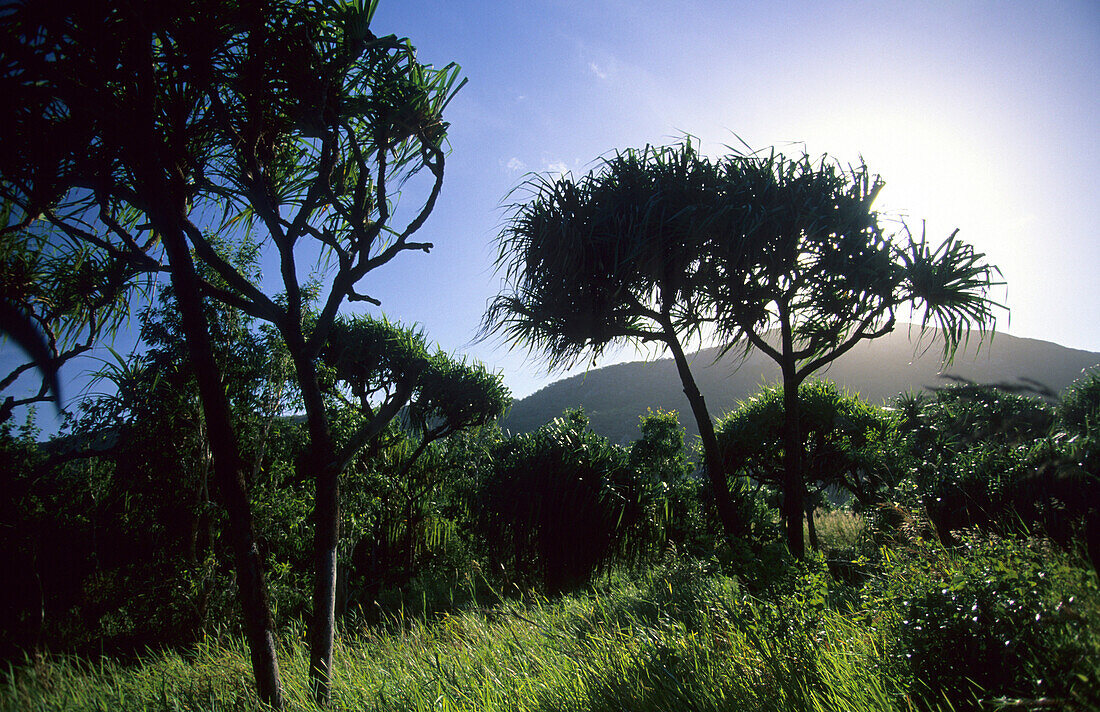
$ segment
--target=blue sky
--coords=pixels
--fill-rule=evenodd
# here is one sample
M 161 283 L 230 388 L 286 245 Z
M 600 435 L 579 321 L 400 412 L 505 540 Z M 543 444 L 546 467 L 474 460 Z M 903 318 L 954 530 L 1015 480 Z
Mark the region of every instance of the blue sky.
M 998 294 L 1012 310 L 998 327 L 1012 334 L 1100 352 L 1100 242 L 1095 235 L 1100 218 L 1095 186 L 1100 185 L 1100 6 L 1093 2 L 768 2 L 573 0 L 474 1 L 470 0 L 381 0 L 373 30 L 410 37 L 422 60 L 439 66 L 455 61 L 469 81 L 448 109 L 451 145 L 442 197 L 418 238 L 436 243 L 432 254 L 408 253 L 365 279 L 362 291 L 381 299 L 389 317 L 422 326 L 447 351 L 471 355 L 501 372 L 518 398 L 556 380 L 524 352 L 474 340 L 486 303 L 500 288 L 492 267 L 507 194 L 530 172 L 588 171 L 597 157 L 617 149 L 677 141 L 685 132 L 700 138 L 705 151 L 717 156 L 743 139 L 755 148 L 773 146 L 854 161 L 861 157 L 887 181 L 877 207 L 928 221 L 929 234 L 937 241 L 955 229 L 1002 270 L 1008 289 Z M 70 374 L 98 366 L 88 361 L 69 367 Z M 422 200 L 410 188 L 406 201 Z
M 1001 268 L 1008 287 L 998 295 L 1012 310 L 998 327 L 1012 334 L 1100 352 L 1098 202 L 1093 194 L 1100 183 L 1100 78 L 1100 7 L 1094 3 L 932 2 L 651 2 L 535 0 L 520 2 L 442 2 L 381 0 L 374 31 L 409 36 L 425 63 L 459 62 L 469 82 L 448 109 L 452 146 L 442 198 L 420 236 L 437 245 L 430 256 L 411 254 L 368 277 L 367 286 L 391 317 L 420 323 L 445 349 L 466 352 L 501 370 L 516 395 L 523 396 L 555 379 L 522 353 L 489 344 L 471 344 L 486 302 L 499 288 L 491 266 L 506 195 L 530 171 L 588 171 L 597 157 L 615 149 L 671 142 L 690 132 L 715 156 L 741 138 L 755 148 L 772 146 L 865 161 L 887 181 L 877 207 L 926 222 L 936 241 L 955 230 Z

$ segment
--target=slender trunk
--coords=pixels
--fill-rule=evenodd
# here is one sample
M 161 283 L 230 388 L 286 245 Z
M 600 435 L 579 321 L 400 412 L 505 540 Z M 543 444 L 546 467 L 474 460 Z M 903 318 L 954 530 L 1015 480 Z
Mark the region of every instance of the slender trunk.
M 276 650 L 274 623 L 263 575 L 262 564 L 253 529 L 249 500 L 244 481 L 244 463 L 240 456 L 218 365 L 214 356 L 205 318 L 194 265 L 181 232 L 166 221 L 157 221 L 168 228 L 160 230 L 171 267 L 171 278 L 180 311 L 192 366 L 197 379 L 216 480 L 228 517 L 238 585 L 238 596 L 242 609 L 253 668 L 260 699 L 275 708 L 284 708 L 284 701 Z
M 788 364 L 783 364 L 784 396 L 784 419 L 783 434 L 784 464 L 784 490 L 783 511 L 786 522 L 789 550 L 799 560 L 803 559 L 805 554 L 805 538 L 803 529 L 804 489 L 801 467 L 802 445 L 799 426 L 798 385 L 794 376 L 793 362 L 788 369 Z
M 316 479 L 314 561 L 313 613 L 310 631 L 310 684 L 315 703 L 321 708 L 327 707 L 331 700 L 331 691 L 337 582 L 337 551 L 339 539 L 339 478 L 334 463 L 322 468 Z
M 783 382 L 784 419 L 783 431 L 784 489 L 783 512 L 786 521 L 789 551 L 800 561 L 805 557 L 805 538 L 803 530 L 804 486 L 801 469 L 803 445 L 799 425 L 800 416 L 798 394 L 800 383 L 797 373 L 797 363 L 794 356 L 793 332 L 787 302 L 782 300 L 777 304 L 780 323 L 781 351 L 782 358 L 780 364 Z
M 339 478 L 347 463 L 346 453 L 337 451 L 331 432 L 313 354 L 308 353 L 301 332 L 301 324 L 293 319 L 279 326 L 291 353 L 307 419 L 310 441 L 307 457 L 298 462 L 298 479 L 305 479 L 312 471 L 315 480 L 314 525 L 314 565 L 313 612 L 310 625 L 310 684 L 315 703 L 322 708 L 330 705 L 338 570 L 337 550 L 340 536 L 340 503 Z M 371 442 L 409 399 L 413 385 L 411 381 L 399 384 L 393 397 L 378 409 L 368 425 L 356 433 L 340 449 L 364 447 Z
M 731 544 L 744 533 L 744 524 L 739 517 L 731 497 L 713 424 L 706 407 L 705 400 L 698 388 L 692 375 L 682 348 L 677 339 L 673 336 L 666 341 L 673 355 L 683 387 L 683 391 L 688 400 L 698 427 L 704 451 L 705 467 L 713 492 L 718 513 L 727 541 Z
M 309 677 L 311 690 L 315 703 L 323 708 L 330 704 L 338 567 L 337 555 L 340 532 L 339 466 L 313 358 L 307 353 L 296 324 L 289 324 L 290 331 L 284 331 L 284 337 L 290 349 L 306 412 L 310 441 L 307 458 L 299 462 L 299 479 L 306 477 L 312 472 L 315 483 L 313 563 L 314 567 L 313 608 L 309 631 L 310 649 Z
M 820 551 L 819 544 L 814 519 L 814 508 L 813 504 L 807 504 L 805 511 L 810 546 L 812 551 Z

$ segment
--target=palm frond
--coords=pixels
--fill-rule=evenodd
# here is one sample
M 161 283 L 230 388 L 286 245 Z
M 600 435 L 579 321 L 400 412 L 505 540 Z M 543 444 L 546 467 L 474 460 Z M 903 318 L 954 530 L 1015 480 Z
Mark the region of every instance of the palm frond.
M 903 267 L 906 295 L 916 308 L 924 310 L 920 324 L 922 331 L 933 325 L 942 331 L 944 338 L 944 359 L 950 361 L 960 346 L 967 344 L 972 330 L 976 328 L 982 337 L 994 331 L 996 324 L 996 312 L 1007 308 L 988 297 L 990 289 L 1004 284 L 999 269 L 984 262 L 985 255 L 975 251 L 973 247 L 957 239 L 958 229 L 933 249 L 928 242 L 926 229 L 923 225 L 919 241 L 910 234 L 909 244 L 899 249 L 899 258 Z

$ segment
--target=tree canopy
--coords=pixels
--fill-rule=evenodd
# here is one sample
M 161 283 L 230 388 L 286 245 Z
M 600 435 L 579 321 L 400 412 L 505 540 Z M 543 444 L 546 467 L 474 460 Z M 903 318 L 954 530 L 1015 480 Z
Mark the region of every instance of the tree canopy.
M 776 152 L 735 153 L 710 160 L 688 139 L 677 145 L 616 152 L 583 178 L 535 176 L 520 187 L 528 199 L 517 203 L 499 241 L 498 268 L 505 274 L 505 287 L 486 312 L 485 329 L 544 356 L 551 369 L 570 366 L 583 357 L 596 358 L 610 346 L 630 342 L 655 342 L 672 352 L 699 427 L 711 481 L 728 535 L 737 529 L 711 421 L 683 354 L 685 341 L 714 337 L 724 349 L 758 349 L 780 364 L 787 399 L 788 523 L 791 550 L 802 554 L 796 394 L 800 383 L 862 340 L 883 336 L 895 327 L 898 310 L 906 304 L 920 311 L 920 326 L 939 326 L 945 335 L 944 356 L 949 359 L 974 326 L 983 335 L 994 326 L 996 303 L 987 298 L 998 272 L 953 234 L 935 248 L 900 221 L 892 233 L 872 205 L 883 184 L 865 165 L 843 167 L 832 159 L 788 158 Z
M 408 250 L 430 251 L 431 245 L 410 240 L 431 213 L 442 186 L 446 129 L 441 113 L 461 84 L 456 64 L 436 69 L 419 62 L 409 41 L 370 32 L 376 2 L 191 2 L 163 5 L 94 0 L 77 4 L 53 1 L 9 3 L 0 12 L 4 39 L 0 83 L 10 100 L 0 114 L 7 135 L 19 137 L 0 148 L 0 195 L 16 208 L 5 229 L 14 230 L 42 221 L 132 269 L 167 273 L 172 281 L 199 386 L 216 465 L 233 521 L 241 522 L 240 553 L 259 572 L 248 521 L 240 458 L 200 300 L 212 297 L 272 325 L 286 346 L 307 417 L 314 456 L 302 460 L 317 481 L 317 580 L 312 669 L 319 703 L 327 702 L 331 655 L 340 469 L 316 372 L 316 359 L 345 301 L 380 302 L 357 289 L 364 276 Z M 265 291 L 254 275 L 240 272 L 217 252 L 215 238 L 244 228 L 259 231 L 258 244 L 277 266 L 281 284 L 275 295 Z M 255 655 L 268 659 L 260 697 L 281 706 L 269 614 L 258 614 L 249 627 Z M 396 195 L 405 181 L 423 170 L 431 176 L 424 201 L 401 227 L 393 223 Z M 300 260 L 328 254 L 327 290 L 316 290 L 313 275 L 300 273 Z M 252 611 L 264 609 L 262 584 L 252 587 Z

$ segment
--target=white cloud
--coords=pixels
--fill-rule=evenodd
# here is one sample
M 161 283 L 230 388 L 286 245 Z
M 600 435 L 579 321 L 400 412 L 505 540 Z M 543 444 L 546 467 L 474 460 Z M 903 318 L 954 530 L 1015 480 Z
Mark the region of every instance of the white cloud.
M 526 164 L 517 157 L 512 156 L 504 166 L 510 173 L 518 173 L 526 171 Z
M 564 161 L 555 161 L 547 163 L 546 170 L 552 173 L 560 174 L 564 174 L 569 171 L 569 167 Z
M 606 79 L 609 74 L 593 61 L 588 62 L 588 68 L 590 71 L 592 73 L 600 79 Z

